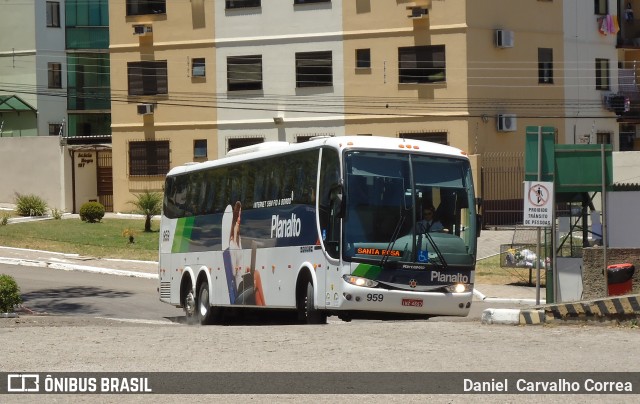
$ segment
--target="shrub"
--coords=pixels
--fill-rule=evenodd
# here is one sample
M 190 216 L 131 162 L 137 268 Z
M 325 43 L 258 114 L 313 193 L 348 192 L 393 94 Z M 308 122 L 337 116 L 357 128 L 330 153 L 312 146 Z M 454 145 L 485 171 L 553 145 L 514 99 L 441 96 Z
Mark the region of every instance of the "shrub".
M 48 209 L 47 204 L 41 197 L 31 194 L 27 195 L 16 193 L 15 196 L 16 212 L 21 216 L 43 216 L 47 213 Z
M 79 213 L 81 220 L 90 223 L 100 222 L 105 214 L 105 209 L 103 205 L 98 202 L 87 202 L 81 206 Z
M 62 219 L 62 216 L 64 212 L 61 210 L 56 208 L 52 208 L 54 209 L 51 209 L 51 215 L 55 220 L 59 220 Z
M 0 216 L 0 226 L 4 226 L 8 224 L 8 222 L 10 215 L 6 213 L 2 213 Z
M 13 277 L 8 275 L 0 274 L 0 312 L 12 312 L 15 305 L 20 304 L 22 301 L 20 294 L 19 288 Z

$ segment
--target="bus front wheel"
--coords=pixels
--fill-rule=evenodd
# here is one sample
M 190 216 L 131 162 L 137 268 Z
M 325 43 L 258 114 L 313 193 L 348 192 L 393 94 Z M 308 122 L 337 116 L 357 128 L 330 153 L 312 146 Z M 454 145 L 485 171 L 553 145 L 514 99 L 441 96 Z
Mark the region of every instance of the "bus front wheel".
M 327 315 L 314 307 L 314 288 L 313 284 L 310 280 L 307 285 L 307 289 L 303 307 L 304 313 L 304 317 L 307 324 L 327 324 Z

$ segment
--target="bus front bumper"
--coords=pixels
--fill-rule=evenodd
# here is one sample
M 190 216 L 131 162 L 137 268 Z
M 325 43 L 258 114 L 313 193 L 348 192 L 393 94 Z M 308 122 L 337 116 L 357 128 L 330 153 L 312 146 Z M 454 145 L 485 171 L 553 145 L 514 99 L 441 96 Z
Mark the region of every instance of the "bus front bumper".
M 389 290 L 381 288 L 368 288 L 345 283 L 341 294 L 336 292 L 331 296 L 327 295 L 326 308 L 339 311 L 359 311 L 392 313 L 429 316 L 435 315 L 456 316 L 467 316 L 469 312 L 473 298 L 473 290 L 461 293 L 429 292 L 418 292 L 399 290 Z

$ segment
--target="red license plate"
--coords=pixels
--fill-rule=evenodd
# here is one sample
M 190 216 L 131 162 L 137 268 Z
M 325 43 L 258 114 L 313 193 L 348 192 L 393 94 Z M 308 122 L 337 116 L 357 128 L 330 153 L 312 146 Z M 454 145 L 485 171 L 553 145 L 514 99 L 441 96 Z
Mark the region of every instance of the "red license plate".
M 423 306 L 423 300 L 421 299 L 402 299 L 402 306 L 421 307 Z

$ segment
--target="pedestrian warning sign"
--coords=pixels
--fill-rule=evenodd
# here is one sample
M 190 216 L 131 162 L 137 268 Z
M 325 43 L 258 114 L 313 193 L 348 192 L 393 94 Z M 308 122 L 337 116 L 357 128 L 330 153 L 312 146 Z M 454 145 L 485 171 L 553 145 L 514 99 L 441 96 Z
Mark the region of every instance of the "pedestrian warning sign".
M 552 227 L 553 211 L 553 199 L 554 195 L 553 182 L 524 181 L 524 216 L 523 225 L 527 226 L 548 227 Z

